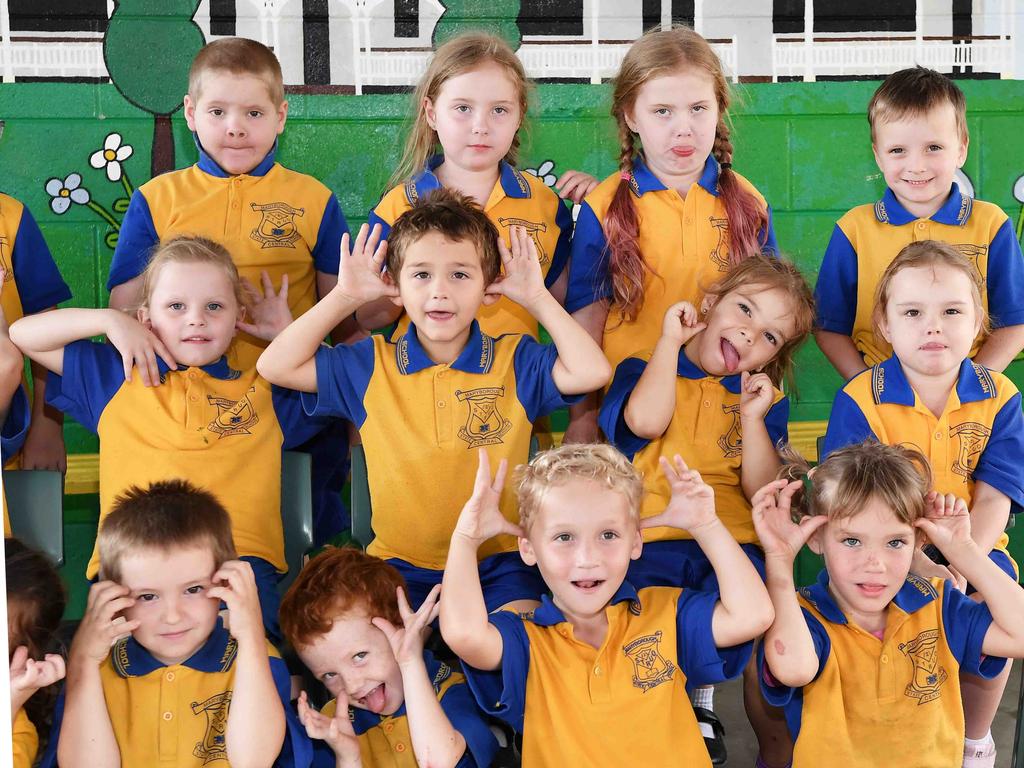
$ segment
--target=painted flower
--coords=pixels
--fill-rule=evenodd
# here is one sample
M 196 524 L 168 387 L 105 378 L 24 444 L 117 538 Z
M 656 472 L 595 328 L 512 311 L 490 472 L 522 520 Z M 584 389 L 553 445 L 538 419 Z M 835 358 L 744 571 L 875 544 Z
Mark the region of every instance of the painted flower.
M 525 169 L 526 172 L 536 176 L 542 180 L 547 187 L 554 187 L 557 178 L 552 172 L 556 164 L 550 160 L 545 160 L 535 169 Z
M 120 134 L 115 132 L 106 136 L 103 147 L 92 154 L 89 161 L 91 166 L 96 169 L 105 168 L 108 179 L 113 182 L 121 181 L 122 171 L 121 163 L 133 154 L 133 148 L 126 144 L 122 145 L 122 138 Z
M 84 188 L 80 187 L 82 177 L 77 173 L 71 173 L 63 181 L 58 178 L 51 178 L 46 182 L 45 190 L 51 197 L 50 206 L 57 215 L 63 214 L 69 209 L 72 203 L 84 205 L 90 202 L 90 193 Z

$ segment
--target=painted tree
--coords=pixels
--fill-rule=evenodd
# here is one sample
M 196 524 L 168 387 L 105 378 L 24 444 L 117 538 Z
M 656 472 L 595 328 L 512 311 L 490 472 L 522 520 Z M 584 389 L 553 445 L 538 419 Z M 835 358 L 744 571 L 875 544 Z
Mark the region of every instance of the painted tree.
M 514 50 L 520 48 L 521 36 L 517 21 L 520 10 L 520 0 L 513 0 L 497 3 L 493 0 L 448 0 L 442 3 L 446 9 L 438 21 L 433 33 L 433 42 L 435 47 L 455 36 L 468 31 L 484 30 L 495 34 L 507 40 Z
M 155 116 L 151 171 L 153 176 L 173 169 L 175 164 L 171 116 L 182 104 L 182 98 L 187 88 L 188 71 L 194 57 L 206 41 L 202 32 L 192 19 L 200 4 L 200 0 L 119 0 L 109 22 L 104 42 L 105 63 L 113 83 L 124 99 Z

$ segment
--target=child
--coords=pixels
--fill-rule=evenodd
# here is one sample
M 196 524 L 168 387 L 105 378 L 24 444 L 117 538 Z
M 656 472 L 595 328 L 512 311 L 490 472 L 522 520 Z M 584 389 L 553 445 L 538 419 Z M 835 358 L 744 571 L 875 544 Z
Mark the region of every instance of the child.
M 464 507 L 452 538 L 441 598 L 441 629 L 447 644 L 465 661 L 467 678 L 479 704 L 523 733 L 523 765 L 712 765 L 684 689 L 687 682 L 713 683 L 738 675 L 751 656 L 752 640 L 769 625 L 773 612 L 758 574 L 715 514 L 714 491 L 676 455 L 674 471 L 666 459 L 661 462 L 673 494 L 665 513 L 641 523 L 638 516 L 643 482 L 634 467 L 610 445 L 569 445 L 540 454 L 521 474 L 517 487 L 522 526 L 517 527 L 501 515 L 498 505 L 507 465 L 503 459 L 492 484 L 487 454 L 482 451 L 473 495 Z M 720 577 L 721 593 L 654 587 L 638 590 L 626 578 L 628 564 L 642 553 L 641 525 L 666 525 L 688 529 L 704 549 Z M 477 548 L 493 535 L 518 534 L 520 554 L 527 563 L 537 564 L 551 593 L 531 617 L 508 612 L 487 613 L 474 567 Z
M 511 254 L 484 212 L 466 198 L 439 188 L 396 220 L 388 242 L 378 245 L 379 227 L 361 229 L 352 256 L 342 259 L 338 286 L 312 310 L 291 324 L 260 357 L 259 370 L 271 381 L 308 393 L 303 402 L 314 414 L 350 419 L 358 426 L 365 449 L 375 537 L 367 551 L 394 564 L 405 578 L 412 605 L 417 608 L 441 579 L 448 543 L 460 510 L 452 500 L 472 484 L 467 451 L 484 445 L 495 460 L 527 461 L 533 420 L 606 383 L 611 373 L 599 348 L 546 290 L 533 241 L 521 226 L 513 229 Z M 508 537 L 490 543 L 480 554 L 488 605 L 493 609 L 518 601 L 537 601 L 544 585 L 515 555 L 515 540 Z M 350 346 L 321 347 L 326 331 L 355 308 L 383 296 L 398 299 L 411 319 L 409 330 L 393 342 L 379 335 Z M 476 316 L 481 304 L 492 304 L 501 295 L 525 307 L 547 330 L 555 344 L 543 346 L 527 335 L 506 335 L 495 339 L 481 332 Z M 511 520 L 515 501 L 507 495 L 501 509 Z
M 4 309 L 0 305 L 0 426 L 0 466 L 6 466 L 9 460 L 17 455 L 25 441 L 30 421 L 30 407 L 22 382 L 24 366 L 22 352 L 11 342 Z M 2 498 L 3 527 L 4 537 L 12 536 L 5 494 Z M 7 273 L 0 268 L 0 286 Z M 40 382 L 42 376 L 35 379 Z
M 287 570 L 279 505 L 282 449 L 306 441 L 320 425 L 303 414 L 297 393 L 274 388 L 252 369 L 240 371 L 229 366 L 225 356 L 237 328 L 268 339 L 289 321 L 286 292 L 267 296 L 261 324 L 244 323 L 239 276 L 228 252 L 215 242 L 193 236 L 171 239 L 156 250 L 144 274 L 144 302 L 137 319 L 113 309 L 64 309 L 23 319 L 11 327 L 11 338 L 32 358 L 53 371 L 48 396 L 51 403 L 100 435 L 100 520 L 110 511 L 114 498 L 128 486 L 178 477 L 190 478 L 217 492 L 230 512 L 237 548 L 256 573 L 268 634 L 277 638 L 277 574 Z M 94 578 L 100 562 L 95 548 L 86 575 Z M 105 334 L 110 344 L 89 341 L 91 336 Z
M 726 120 L 731 95 L 719 61 L 707 42 L 691 29 L 650 31 L 632 45 L 621 64 L 613 96 L 612 113 L 617 122 L 620 140 L 619 171 L 607 179 L 586 198 L 576 221 L 566 307 L 601 344 L 613 367 L 634 352 L 654 348 L 666 310 L 681 301 L 699 304 L 702 286 L 713 283 L 732 265 L 753 254 L 776 249 L 769 207 L 751 184 L 732 169 L 733 151 Z M 597 439 L 596 400 L 575 409 L 566 439 L 588 441 Z
M 1004 656 L 1024 656 L 1024 592 L 990 560 L 971 538 L 970 517 L 962 501 L 934 491 L 926 457 L 916 450 L 869 441 L 839 449 L 811 473 L 804 462 L 786 468 L 785 478 L 769 484 L 754 497 L 754 521 L 766 555 L 769 592 L 777 614 L 760 650 L 763 689 L 770 702 L 783 707 L 795 741 L 794 768 L 840 765 L 856 768 L 947 768 L 960 765 L 964 730 L 957 671 L 964 670 L 986 677 L 997 675 L 1005 664 Z M 922 578 L 909 573 L 916 538 L 923 533 L 982 594 L 986 603 L 973 602 L 946 580 Z M 814 585 L 794 592 L 793 561 L 804 543 L 824 557 L 825 567 Z M 797 504 L 798 524 L 791 517 L 791 503 Z
M 845 380 L 891 356 L 891 346 L 875 332 L 873 321 L 874 299 L 878 279 L 899 250 L 911 242 L 931 239 L 950 243 L 976 266 L 987 286 L 981 303 L 991 316 L 995 330 L 973 356 L 980 365 L 1001 372 L 1024 345 L 1024 301 L 1016 287 L 1024 281 L 1024 261 L 1013 225 L 1000 207 L 965 196 L 954 183 L 954 174 L 965 162 L 969 142 L 964 94 L 949 78 L 930 69 L 917 67 L 890 74 L 872 97 L 868 110 L 874 156 L 888 187 L 881 201 L 852 209 L 837 222 L 819 271 L 816 293 L 819 314 L 816 338 L 819 346 Z
M 4 543 L 7 601 L 11 710 L 13 729 L 13 763 L 15 768 L 31 768 L 35 761 L 39 743 L 38 731 L 47 732 L 55 691 L 50 687 L 65 676 L 65 662 L 59 653 L 46 653 L 53 645 L 66 603 L 66 594 L 61 580 L 54 567 L 44 555 L 27 547 L 17 539 L 5 538 Z
M 975 338 L 984 337 L 986 319 L 980 278 L 972 263 L 955 248 L 942 242 L 926 240 L 905 246 L 886 269 L 879 282 L 875 315 L 876 335 L 892 346 L 894 356 L 853 378 L 836 396 L 823 448 L 824 456 L 842 446 L 871 438 L 889 444 L 911 444 L 928 456 L 934 474 L 935 490 L 964 499 L 970 511 L 972 535 L 979 548 L 1016 581 L 1018 569 L 1007 551 L 1008 538 L 1004 532 L 1011 509 L 1024 504 L 1024 472 L 1020 469 L 1024 447 L 1024 424 L 1020 394 L 1010 379 L 967 358 Z M 988 681 L 966 676 L 962 681 L 969 751 L 981 751 L 994 760 L 994 747 L 989 730 L 1009 675 L 1009 664 L 1004 674 Z M 918 553 L 913 567 L 922 576 L 947 575 Z M 992 761 L 964 765 L 992 766 Z
M 308 562 L 282 601 L 280 619 L 286 638 L 315 677 L 336 697 L 320 713 L 310 707 L 305 691 L 299 697 L 299 716 L 311 738 L 324 740 L 329 745 L 338 766 L 392 766 L 408 768 L 419 766 L 490 766 L 498 746 L 482 713 L 477 708 L 462 676 L 423 649 L 424 628 L 437 616 L 437 586 L 415 614 L 406 601 L 402 576 L 386 562 L 352 548 L 330 549 Z
M 756 254 L 741 262 L 710 287 L 701 305 L 700 322 L 694 306 L 684 301 L 666 311 L 662 334 L 653 351 L 629 357 L 619 365 L 600 412 L 600 426 L 611 442 L 629 457 L 645 479 L 645 494 L 640 513 L 643 519 L 659 514 L 669 502 L 670 486 L 657 471 L 660 458 L 680 454 L 715 490 L 717 515 L 763 576 L 764 561 L 750 515 L 750 497 L 774 477 L 780 465 L 775 445 L 787 439 L 789 399 L 778 389 L 791 368 L 793 355 L 812 329 L 814 310 L 810 288 L 795 266 L 784 260 Z M 631 564 L 628 577 L 637 589 L 653 585 L 716 590 L 716 576 L 707 557 L 686 531 L 670 528 L 646 529 L 644 554 Z M 769 724 L 761 711 L 756 674 L 746 674 L 748 714 L 758 734 L 764 760 L 786 762 L 788 746 L 778 755 L 773 750 Z M 722 725 L 713 712 L 713 691 L 699 688 L 692 693 L 699 721 L 710 727 L 709 751 L 717 764 L 726 762 Z
M 51 767 L 56 756 L 61 767 L 109 765 L 167 765 L 199 767 L 217 761 L 238 765 L 287 766 L 309 764 L 308 744 L 287 704 L 290 682 L 284 663 L 264 638 L 255 579 L 250 565 L 235 559 L 230 517 L 213 495 L 181 479 L 126 489 L 101 524 L 98 539 L 102 579 L 90 588 L 86 610 L 71 647 L 65 691 L 58 705 L 57 741 L 42 764 Z M 221 600 L 227 605 L 229 629 L 218 616 Z

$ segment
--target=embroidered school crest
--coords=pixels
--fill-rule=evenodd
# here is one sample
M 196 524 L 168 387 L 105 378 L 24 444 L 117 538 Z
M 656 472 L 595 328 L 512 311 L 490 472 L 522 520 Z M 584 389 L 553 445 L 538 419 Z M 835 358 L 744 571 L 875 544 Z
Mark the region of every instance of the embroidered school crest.
M 9 250 L 9 239 L 0 235 L 0 269 L 3 269 L 4 273 L 2 283 L 12 282 L 14 279 L 14 275 L 10 265 Z
M 504 386 L 499 387 L 486 387 L 465 391 L 456 391 L 456 397 L 461 402 L 466 402 L 469 407 L 466 423 L 459 429 L 458 436 L 468 443 L 468 448 L 473 448 L 501 443 L 501 439 L 512 427 L 511 421 L 504 418 L 497 408 L 497 399 L 504 396 Z
M 720 272 L 724 272 L 728 271 L 730 267 L 729 260 L 728 241 L 729 223 L 727 218 L 717 218 L 712 216 L 708 218 L 712 227 L 718 230 L 718 241 L 715 247 L 710 254 L 711 261 L 717 264 Z
M 304 209 L 296 209 L 282 202 L 276 202 L 267 204 L 250 203 L 252 210 L 262 214 L 260 223 L 250 232 L 250 238 L 261 243 L 261 248 L 283 247 L 294 248 L 294 244 L 300 237 L 295 221 L 295 216 L 304 216 Z
M 951 244 L 954 249 L 971 261 L 971 262 L 978 271 L 983 277 L 985 273 L 982 269 L 980 263 L 981 257 L 986 256 L 988 252 L 988 246 L 983 244 L 963 243 Z
M 632 682 L 634 686 L 645 692 L 661 684 L 670 680 L 676 668 L 672 661 L 665 658 L 661 653 L 659 648 L 662 637 L 662 631 L 658 630 L 653 634 L 643 636 L 623 646 L 623 653 L 633 662 L 634 670 Z
M 990 429 L 976 422 L 966 422 L 950 428 L 950 436 L 958 439 L 958 449 L 955 460 L 951 468 L 953 472 L 967 478 L 971 478 L 991 433 Z
M 540 239 L 539 233 L 546 232 L 547 228 L 546 224 L 542 222 L 533 222 L 524 219 L 512 217 L 499 217 L 498 220 L 501 226 L 508 230 L 513 226 L 519 226 L 524 228 L 533 240 L 536 248 L 539 262 L 542 266 L 549 264 L 551 260 L 544 248 Z
M 202 741 L 197 743 L 193 750 L 194 757 L 201 759 L 204 765 L 217 760 L 227 760 L 225 732 L 232 691 L 225 691 L 211 697 L 203 702 L 191 702 L 192 713 L 197 716 L 201 713 L 205 713 L 207 721 L 205 735 Z
M 948 676 L 946 670 L 938 665 L 937 652 L 938 629 L 930 629 L 921 633 L 911 642 L 898 644 L 899 650 L 910 659 L 914 667 L 913 678 L 904 691 L 906 696 L 918 699 L 918 705 L 937 699 L 941 695 L 939 689 Z
M 218 410 L 218 416 L 206 426 L 208 430 L 219 435 L 219 439 L 233 435 L 251 435 L 251 428 L 259 422 L 259 417 L 247 395 L 236 401 L 207 394 L 207 399 L 209 403 L 216 406 Z M 251 387 L 248 392 L 255 392 L 255 387 Z
M 741 456 L 742 452 L 742 435 L 740 425 L 740 407 L 738 403 L 729 406 L 723 405 L 722 408 L 724 413 L 731 415 L 732 419 L 731 425 L 726 433 L 719 438 L 718 444 L 725 458 L 732 458 Z

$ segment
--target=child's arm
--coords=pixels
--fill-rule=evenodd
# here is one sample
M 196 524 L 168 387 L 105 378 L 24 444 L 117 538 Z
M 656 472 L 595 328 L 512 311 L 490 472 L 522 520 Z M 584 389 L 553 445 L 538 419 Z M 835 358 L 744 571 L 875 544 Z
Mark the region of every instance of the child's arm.
M 1010 512 L 1010 500 L 1008 496 L 993 486 L 981 480 L 976 480 L 970 511 L 970 526 L 972 538 L 983 552 L 990 552 L 1006 528 Z
M 257 363 L 258 373 L 274 384 L 305 392 L 317 392 L 315 355 L 323 340 L 342 320 L 350 315 L 360 306 L 381 297 L 398 295 L 397 288 L 382 280 L 382 266 L 388 245 L 380 240 L 380 229 L 377 225 L 371 233 L 363 224 L 350 252 L 348 233 L 343 236 L 338 282 L 334 289 L 311 309 L 299 317 L 280 333 L 261 355 Z
M 344 691 L 340 691 L 335 702 L 335 711 L 333 717 L 329 717 L 310 706 L 306 692 L 301 691 L 297 703 L 297 712 L 300 723 L 304 726 L 309 737 L 325 741 L 335 754 L 337 768 L 362 768 L 361 754 L 358 740 L 349 717 L 348 699 Z
M 994 329 L 988 336 L 975 356 L 975 362 L 988 368 L 997 371 L 1002 372 L 1024 347 L 1024 324 Z
M 10 677 L 11 711 L 12 723 L 18 712 L 36 691 L 49 686 L 64 678 L 66 673 L 64 658 L 58 654 L 46 654 L 43 660 L 30 659 L 27 646 L 20 646 L 15 649 L 10 661 Z
M 840 375 L 847 380 L 868 367 L 850 336 L 843 334 L 819 329 L 814 331 L 815 339 L 819 348 Z
M 599 396 L 595 392 L 586 396 L 580 401 L 569 406 L 569 422 L 563 440 L 566 444 L 577 443 L 600 442 L 600 435 L 598 426 L 599 404 Z M 608 306 L 603 302 L 597 301 L 572 313 L 572 317 L 591 337 L 599 347 L 603 346 L 604 331 L 608 313 Z
M 750 500 L 758 490 L 775 478 L 781 465 L 778 453 L 766 426 L 765 419 L 773 404 L 775 388 L 767 374 L 744 372 L 741 376 L 740 411 L 742 438 L 741 485 L 745 496 Z
M 121 621 L 119 613 L 135 604 L 127 588 L 109 581 L 95 583 L 89 590 L 85 613 L 77 631 L 70 651 L 65 690 L 65 707 L 59 735 L 58 762 L 62 768 L 91 768 L 120 767 L 121 757 L 105 701 L 100 670 L 110 651 L 111 646 L 117 638 L 133 631 L 139 626 L 139 621 Z
M 708 558 L 718 578 L 720 596 L 712 617 L 712 631 L 716 647 L 732 647 L 758 636 L 771 624 L 774 615 L 763 583 L 753 565 L 715 512 L 713 488 L 705 483 L 697 471 L 689 469 L 679 454 L 674 457 L 675 469 L 664 456 L 660 458 L 660 463 L 671 490 L 671 498 L 665 512 L 641 521 L 641 527 L 672 526 L 689 532 Z
M 438 598 L 441 586 L 434 587 L 418 610 L 413 613 L 401 586 L 397 590 L 398 604 L 404 627 L 399 629 L 383 618 L 372 618 L 372 623 L 386 635 L 402 674 L 406 710 L 414 754 L 419 765 L 453 768 L 460 760 L 467 747 L 465 738 L 455 729 L 442 708 L 427 671 L 423 656 L 423 643 L 430 624 L 437 617 L 439 610 Z
M 498 630 L 490 624 L 479 578 L 477 551 L 483 542 L 499 534 L 525 535 L 521 529 L 508 521 L 501 513 L 498 505 L 507 469 L 507 461 L 502 459 L 492 484 L 488 456 L 485 449 L 478 449 L 479 464 L 472 495 L 463 508 L 451 538 L 449 552 L 443 577 L 440 604 L 440 625 L 443 638 L 454 653 L 470 666 L 486 671 L 495 670 L 500 666 L 503 650 L 503 640 Z
M 2 308 L 0 308 L 0 426 L 5 422 L 14 395 L 21 383 L 23 370 L 23 358 L 22 353 L 12 341 L 9 335 L 9 329 Z M 0 285 L 4 277 L 4 272 L 0 269 Z

